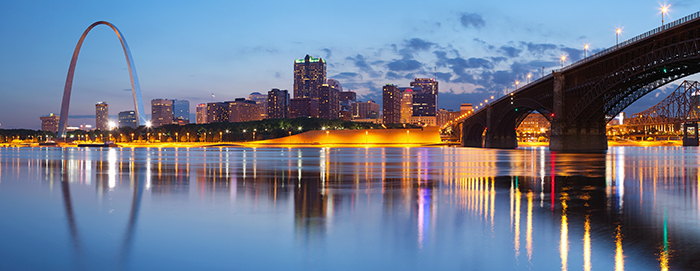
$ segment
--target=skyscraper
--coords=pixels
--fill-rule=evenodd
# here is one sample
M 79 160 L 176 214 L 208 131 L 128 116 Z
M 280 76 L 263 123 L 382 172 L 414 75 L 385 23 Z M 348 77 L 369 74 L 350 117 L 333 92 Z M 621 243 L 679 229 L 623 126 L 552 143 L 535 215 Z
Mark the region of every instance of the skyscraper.
M 376 103 L 372 100 L 365 102 L 357 102 L 352 104 L 352 109 L 353 119 L 378 119 L 380 111 L 380 105 Z
M 108 104 L 105 102 L 99 102 L 95 105 L 96 109 L 96 124 L 95 126 L 97 130 L 105 131 L 109 129 L 108 110 Z
M 406 88 L 402 90 L 401 107 L 401 123 L 410 123 L 411 118 L 413 113 L 413 92 L 411 88 Z
M 413 82 L 410 83 L 411 87 L 413 87 L 413 100 L 414 104 L 413 111 L 413 116 L 436 116 L 437 109 L 438 89 L 438 82 L 431 78 L 415 78 Z
M 203 124 L 208 123 L 207 120 L 207 104 L 203 103 L 199 104 L 198 104 L 196 108 L 196 123 L 199 124 Z
M 59 116 L 52 113 L 50 114 L 51 115 L 39 117 L 42 122 L 41 126 L 41 130 L 46 131 L 50 131 L 55 133 L 59 132 L 58 131 Z
M 339 90 L 334 87 L 327 84 L 323 84 L 319 91 L 319 100 L 318 104 L 319 108 L 319 118 L 330 119 L 338 119 L 340 106 L 339 101 Z
M 172 124 L 174 116 L 173 113 L 173 101 L 165 99 L 152 99 L 151 102 L 151 126 L 154 127 L 159 127 L 159 126 Z
M 289 118 L 289 105 L 290 101 L 289 94 L 287 90 L 272 89 L 267 95 L 268 99 L 267 103 L 268 103 L 267 109 L 268 115 L 268 119 L 272 119 Z
M 172 103 L 173 107 L 172 109 L 173 115 L 173 119 L 189 120 L 190 116 L 190 108 L 189 101 L 185 100 L 180 100 L 174 99 Z
M 383 87 L 383 123 L 387 124 L 391 124 L 400 123 L 401 115 L 401 92 L 397 86 L 392 84 L 388 84 Z
M 320 58 L 314 58 L 307 54 L 304 59 L 296 59 L 294 65 L 294 98 L 309 98 L 318 99 L 320 87 L 326 82 L 326 64 L 324 60 Z
M 127 127 L 136 128 L 136 120 L 135 111 L 123 111 L 118 113 L 118 126 L 121 127 Z

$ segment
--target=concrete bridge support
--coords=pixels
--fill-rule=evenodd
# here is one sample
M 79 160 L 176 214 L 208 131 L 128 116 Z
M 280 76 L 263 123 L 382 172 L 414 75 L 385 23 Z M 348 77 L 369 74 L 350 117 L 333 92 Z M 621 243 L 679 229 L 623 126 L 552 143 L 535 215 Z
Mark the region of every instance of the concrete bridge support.
M 570 152 L 604 152 L 608 149 L 606 133 L 606 124 L 605 119 L 598 119 L 583 123 L 573 123 L 571 124 L 565 123 L 565 99 L 563 89 L 565 77 L 559 71 L 553 74 L 554 81 L 553 92 L 553 111 L 554 115 L 552 119 L 551 128 L 550 144 L 549 148 L 551 151 Z

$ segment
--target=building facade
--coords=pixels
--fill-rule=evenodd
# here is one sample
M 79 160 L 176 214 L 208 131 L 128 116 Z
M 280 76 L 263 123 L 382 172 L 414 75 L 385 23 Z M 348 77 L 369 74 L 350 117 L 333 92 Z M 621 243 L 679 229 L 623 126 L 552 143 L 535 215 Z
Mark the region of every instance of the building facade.
M 400 122 L 403 123 L 410 123 L 410 120 L 413 114 L 413 93 L 411 88 L 406 88 L 402 90 L 401 95 L 402 97 L 400 103 L 401 101 L 400 116 Z
M 307 117 L 315 117 L 315 118 L 319 117 L 318 103 L 318 99 L 306 98 L 295 98 L 290 100 L 290 118 Z
M 40 117 L 41 123 L 41 130 L 46 131 L 50 131 L 56 133 L 58 132 L 59 116 L 52 113 L 50 115 L 46 116 L 42 116 Z
M 118 113 L 118 126 L 121 127 L 127 127 L 136 128 L 136 120 L 135 111 L 123 111 Z
M 318 99 L 320 87 L 326 82 L 326 64 L 324 60 L 320 58 L 314 58 L 307 54 L 304 59 L 296 59 L 294 65 L 294 83 L 293 94 L 294 98 L 309 98 Z
M 289 118 L 289 110 L 290 96 L 287 90 L 273 89 L 268 92 L 267 99 L 267 119 L 274 119 Z
M 255 101 L 261 108 L 261 119 L 267 119 L 268 114 L 267 110 L 268 104 L 268 95 L 262 94 L 258 92 L 254 92 L 249 95 L 249 100 Z
M 205 103 L 201 103 L 197 105 L 196 110 L 196 123 L 199 124 L 204 124 L 208 123 L 207 120 L 207 104 Z
M 414 99 L 413 116 L 436 116 L 438 105 L 438 82 L 431 78 L 415 78 L 413 82 L 409 83 L 413 90 Z
M 228 122 L 230 117 L 229 106 L 229 102 L 213 102 L 211 103 L 207 103 L 206 111 L 207 117 L 206 122 L 209 123 L 224 122 Z
M 109 129 L 108 108 L 108 104 L 105 102 L 99 102 L 95 104 L 96 116 L 96 124 L 95 126 L 97 130 L 105 131 Z
M 158 127 L 164 125 L 168 125 L 173 123 L 174 116 L 173 111 L 173 101 L 166 99 L 152 99 L 151 102 L 151 127 Z
M 228 102 L 229 106 L 229 122 L 239 122 L 254 121 L 261 120 L 262 116 L 261 112 L 262 110 L 262 106 L 256 102 L 251 100 L 247 100 L 243 98 L 238 98 L 231 102 Z
M 400 123 L 401 117 L 401 99 L 402 97 L 401 92 L 397 86 L 392 84 L 388 84 L 383 87 L 383 99 L 382 103 L 383 117 L 383 123 L 388 124 L 393 124 Z
M 175 120 L 188 120 L 189 122 L 190 116 L 190 106 L 189 101 L 185 100 L 180 100 L 174 99 L 176 100 L 172 100 L 172 102 L 173 108 L 172 106 L 173 118 Z
M 352 104 L 352 110 L 353 120 L 358 119 L 379 119 L 380 115 L 380 105 L 376 103 L 372 100 L 365 102 L 357 102 Z
M 330 119 L 338 119 L 339 117 L 340 106 L 339 99 L 339 89 L 336 89 L 335 87 L 328 84 L 321 85 L 319 92 L 319 118 Z M 339 86 L 339 83 L 336 85 Z

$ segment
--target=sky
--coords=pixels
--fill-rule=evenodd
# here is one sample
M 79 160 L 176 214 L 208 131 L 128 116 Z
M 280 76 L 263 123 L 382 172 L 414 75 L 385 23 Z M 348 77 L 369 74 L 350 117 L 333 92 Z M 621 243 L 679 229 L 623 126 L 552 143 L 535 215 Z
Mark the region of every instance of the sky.
M 253 92 L 265 93 L 273 88 L 293 90 L 293 61 L 307 54 L 327 60 L 327 77 L 340 81 L 344 89 L 355 91 L 362 102 L 372 99 L 381 104 L 381 87 L 388 83 L 406 87 L 416 77 L 436 77 L 439 82 L 439 107 L 458 111 L 461 103 L 474 103 L 515 88 L 515 81 L 526 82 L 528 73 L 534 79 L 561 66 L 560 55 L 567 55 L 566 65 L 583 58 L 583 44 L 590 44 L 589 54 L 614 46 L 616 41 L 615 28 L 622 27 L 620 42 L 661 26 L 660 5 L 671 5 L 664 21 L 669 22 L 700 11 L 700 0 L 684 0 L 660 2 L 655 0 L 579 1 L 544 0 L 532 1 L 370 1 L 364 0 L 342 1 L 40 1 L 0 1 L 0 129 L 40 129 L 40 116 L 59 113 L 65 80 L 73 51 L 83 31 L 93 22 L 103 20 L 110 22 L 120 29 L 131 50 L 141 87 L 145 110 L 150 116 L 150 100 L 158 98 L 189 100 L 191 114 L 198 103 L 246 98 Z M 94 124 L 95 103 L 105 100 L 114 119 L 119 111 L 134 110 L 126 61 L 118 38 L 109 27 L 102 25 L 92 30 L 83 44 L 76 67 L 68 125 Z M 673 90 L 680 81 L 650 93 L 624 111 L 630 114 L 644 110 L 660 101 Z M 700 74 L 683 79 L 700 81 Z

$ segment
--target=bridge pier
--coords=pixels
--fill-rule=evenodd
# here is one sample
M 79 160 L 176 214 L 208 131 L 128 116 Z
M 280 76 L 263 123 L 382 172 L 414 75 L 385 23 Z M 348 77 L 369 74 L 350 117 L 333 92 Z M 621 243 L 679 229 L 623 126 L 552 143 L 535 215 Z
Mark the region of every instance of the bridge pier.
M 554 72 L 553 75 L 553 116 L 551 124 L 551 131 L 549 148 L 551 151 L 570 152 L 604 152 L 608 150 L 606 131 L 606 123 L 604 118 L 585 123 L 577 123 L 567 124 L 565 121 L 565 110 L 563 86 L 564 86 L 564 75 L 560 72 Z

